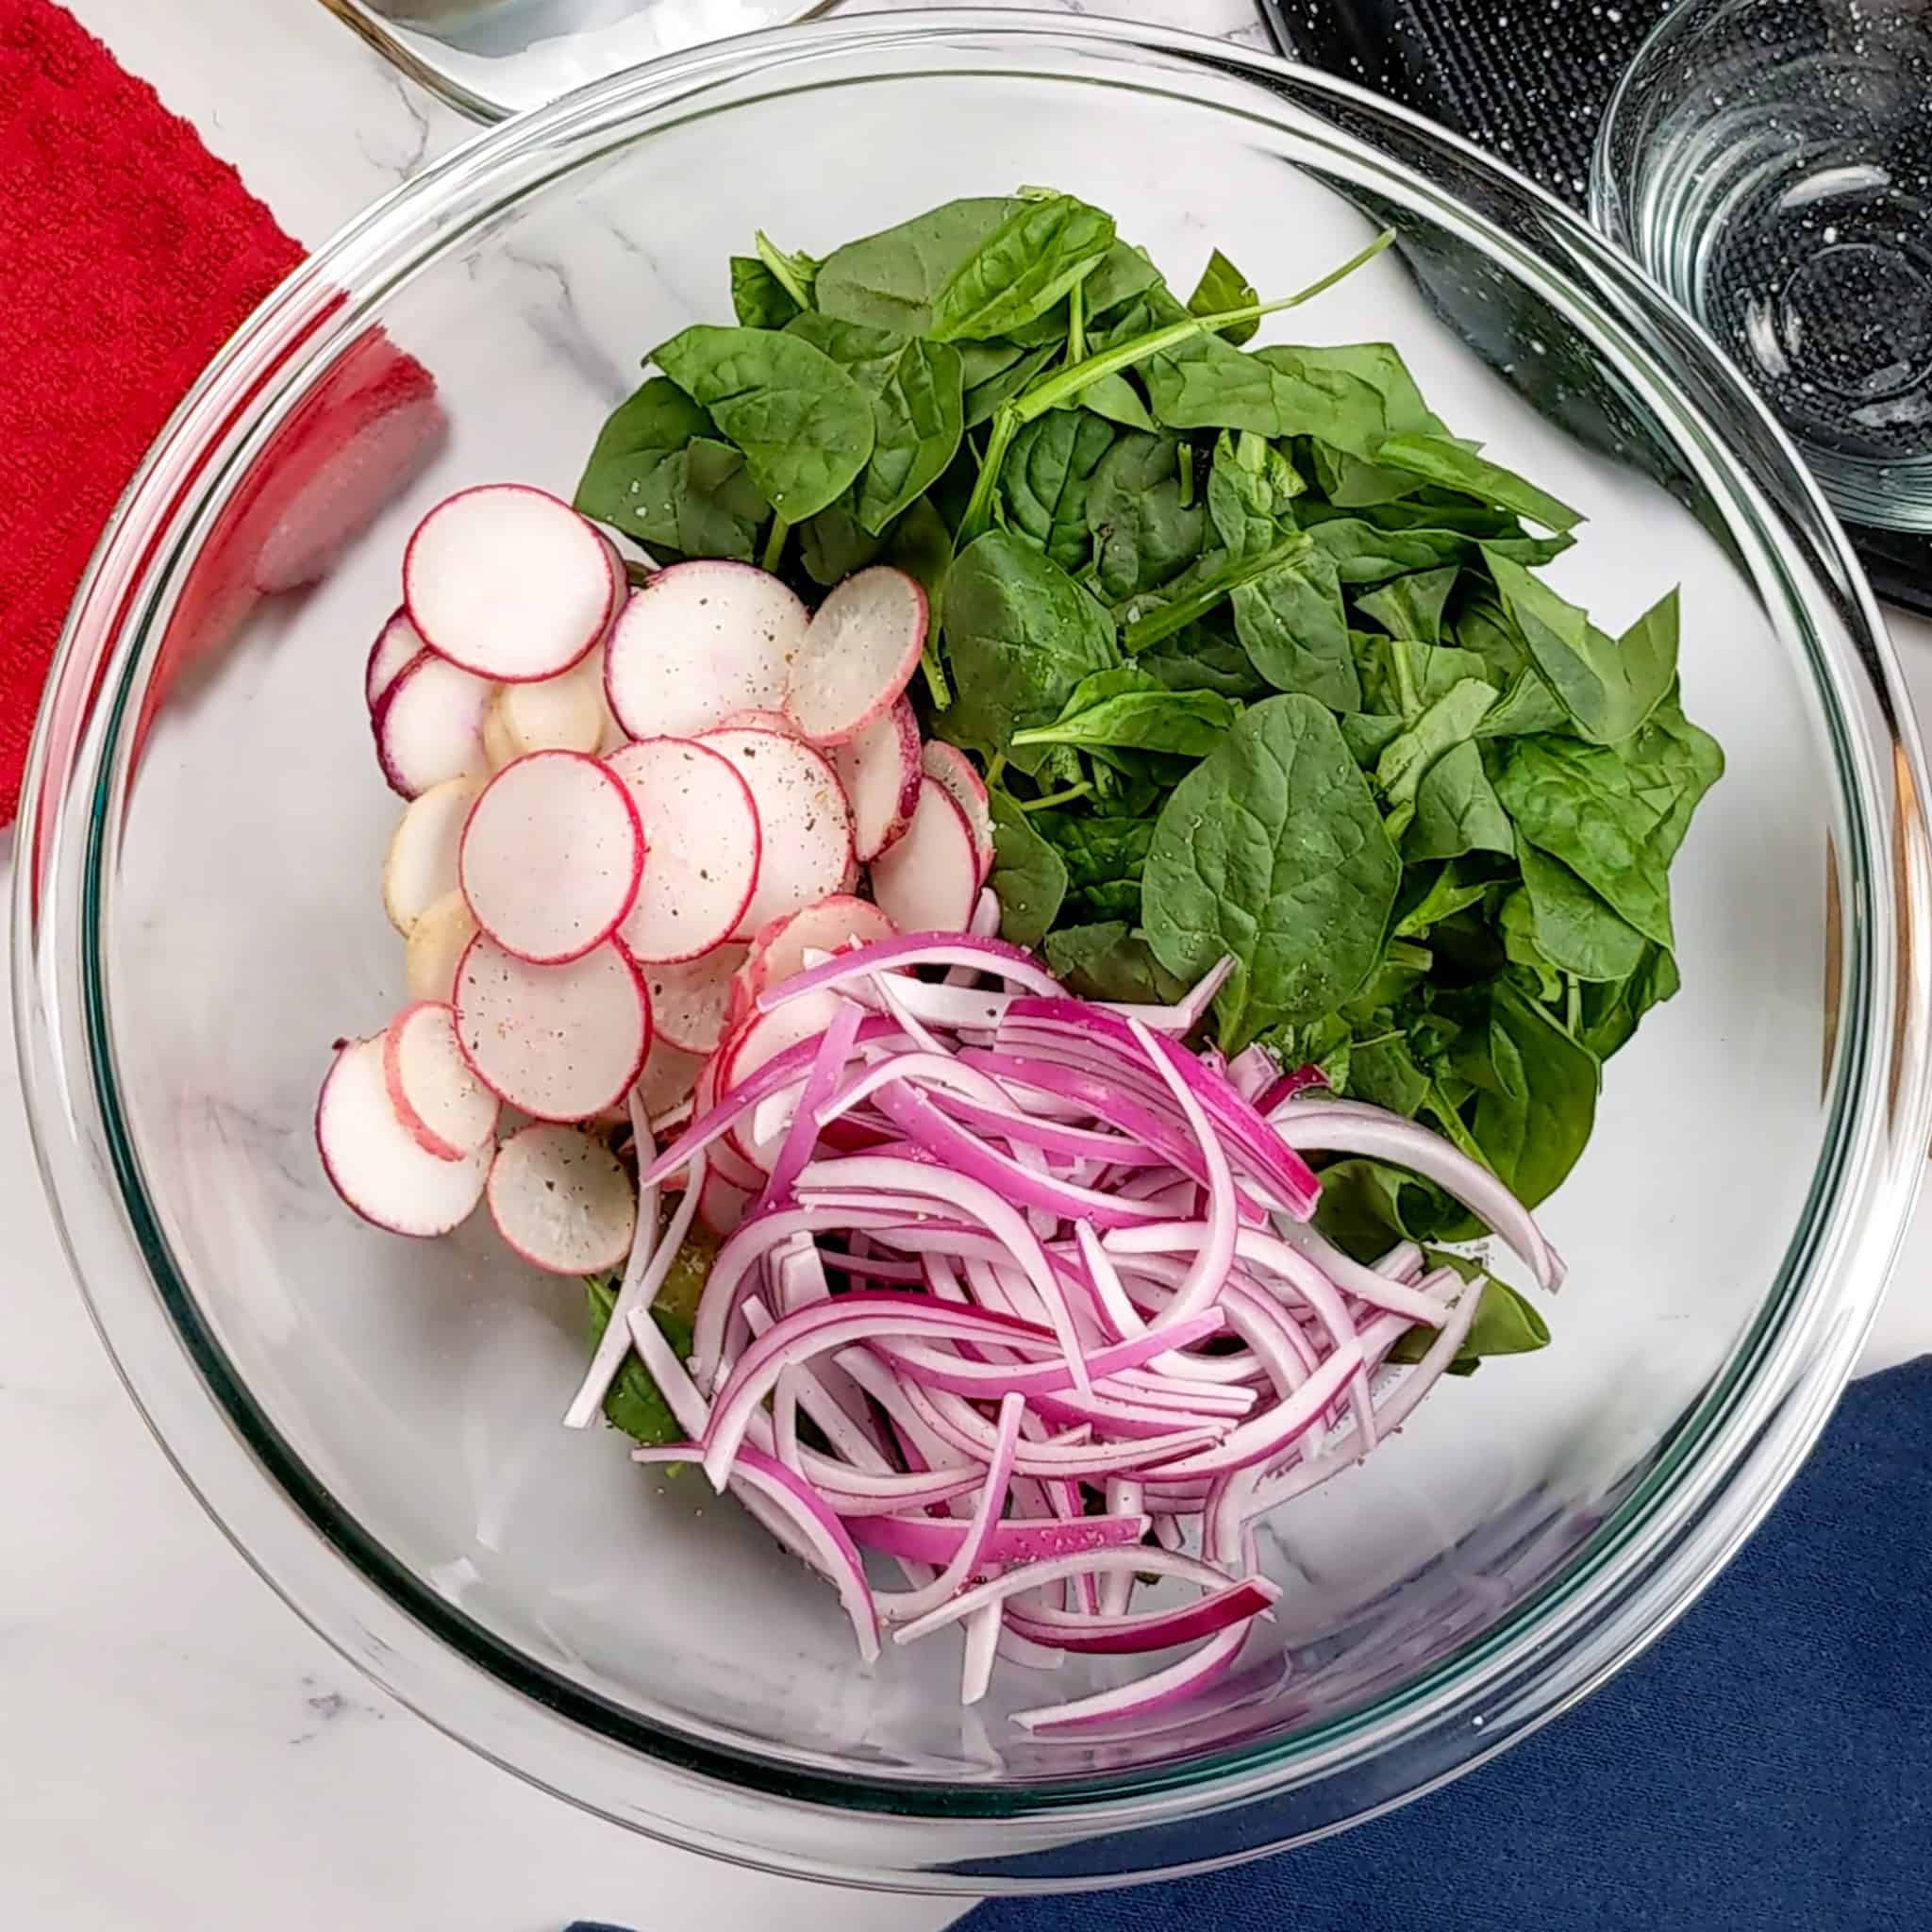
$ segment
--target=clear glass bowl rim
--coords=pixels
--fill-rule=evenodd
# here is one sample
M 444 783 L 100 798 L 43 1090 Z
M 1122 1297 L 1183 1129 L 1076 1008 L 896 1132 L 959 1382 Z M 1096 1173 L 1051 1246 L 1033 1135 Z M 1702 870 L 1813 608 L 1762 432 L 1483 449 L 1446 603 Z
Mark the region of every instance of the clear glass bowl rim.
M 1425 1739 L 1434 1769 L 1353 1815 L 1386 1807 L 1480 1761 L 1591 1690 L 1680 1615 L 1768 1509 L 1823 1427 L 1871 1321 L 1914 1196 L 1931 1125 L 1932 940 L 1922 758 L 1882 625 L 1844 539 L 1781 434 L 1696 327 L 1569 211 L 1465 142 L 1350 84 L 1219 40 L 1085 16 L 950 10 L 819 22 L 675 57 L 591 86 L 466 144 L 352 222 L 261 307 L 175 413 L 110 523 L 71 614 L 35 737 L 18 832 L 14 963 L 15 1025 L 37 1157 L 78 1283 L 125 1382 L 172 1460 L 239 1549 L 304 1619 L 408 1705 L 497 1762 L 614 1821 L 752 1862 L 853 1882 L 972 1891 L 1002 1889 L 998 1874 L 935 1872 L 975 1820 L 1052 1820 L 1058 1839 L 1127 1832 L 1337 1777 Z M 1783 455 L 1775 500 L 1802 523 L 1824 579 L 1809 606 L 1802 584 L 1769 560 L 1809 649 L 1839 762 L 1846 905 L 1839 1060 L 1823 1158 L 1804 1221 L 1754 1326 L 1661 1458 L 1567 1570 L 1482 1637 L 1374 1705 L 1297 1735 L 1158 1772 L 1022 1787 L 953 1786 L 814 1774 L 648 1726 L 506 1649 L 416 1581 L 341 1516 L 229 1373 L 166 1248 L 120 1113 L 98 940 L 129 774 L 128 733 L 180 575 L 230 479 L 274 432 L 313 371 L 366 325 L 386 293 L 545 153 L 572 158 L 706 87 L 854 48 L 920 51 L 964 42 L 1020 61 L 1039 40 L 1181 74 L 1191 62 L 1292 85 L 1301 102 L 1327 98 L 1533 200 L 1549 231 L 1590 270 L 1588 293 L 1521 242 L 1350 133 L 1322 129 L 1333 150 L 1377 167 L 1538 291 L 1649 361 L 1632 321 L 1659 312 L 1709 360 L 1727 400 Z M 877 1830 L 830 1853 L 787 1844 L 713 1798 L 722 1790 L 806 1820 L 869 1819 Z M 1772 495 L 1731 462 L 1729 512 L 1776 550 Z M 1653 363 L 1655 380 L 1724 468 L 1727 444 Z M 1310 132 L 1286 102 L 1276 123 Z

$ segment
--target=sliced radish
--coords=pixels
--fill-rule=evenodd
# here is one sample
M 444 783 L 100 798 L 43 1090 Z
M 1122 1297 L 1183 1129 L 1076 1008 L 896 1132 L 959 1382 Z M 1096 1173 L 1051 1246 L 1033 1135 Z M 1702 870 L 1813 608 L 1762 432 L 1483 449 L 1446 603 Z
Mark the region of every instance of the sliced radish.
M 866 864 L 902 837 L 916 808 L 922 776 L 921 745 L 916 719 L 909 702 L 903 698 L 830 754 L 834 768 L 846 793 L 853 813 L 856 857 Z
M 634 741 L 611 755 L 606 765 L 627 789 L 641 824 L 649 858 L 632 908 L 618 932 L 634 958 L 646 963 L 692 960 L 731 937 L 748 908 L 758 875 L 762 840 L 758 815 L 748 785 L 732 761 L 706 743 L 684 739 L 652 739 Z
M 558 676 L 532 682 L 504 684 L 495 694 L 491 714 L 501 741 L 515 758 L 544 750 L 565 750 L 599 755 L 608 715 L 602 689 L 602 649 L 594 649 L 583 662 Z
M 657 573 L 625 606 L 608 643 L 606 669 L 607 695 L 617 720 L 632 737 L 696 736 L 747 708 L 782 709 L 793 656 L 803 640 L 809 618 L 802 602 L 780 580 L 745 563 L 708 560 L 675 564 Z
M 372 712 L 397 677 L 427 647 L 404 609 L 398 609 L 385 624 L 372 646 L 365 672 L 365 696 Z
M 675 1046 L 659 1033 L 654 1037 L 646 1061 L 637 1079 L 635 1089 L 648 1117 L 653 1120 L 677 1108 L 692 1095 L 706 1058 Z
M 458 853 L 464 824 L 483 784 L 475 776 L 450 779 L 418 795 L 406 808 L 391 841 L 382 874 L 382 896 L 390 921 L 406 938 L 429 907 L 458 888 Z
M 633 907 L 644 865 L 644 838 L 629 790 L 604 763 L 579 753 L 549 750 L 520 758 L 494 776 L 477 798 L 462 834 L 459 858 L 460 883 L 481 929 L 508 950 L 534 963 L 556 964 L 582 957 L 610 937 Z
M 420 1001 L 399 1012 L 384 1036 L 384 1071 L 391 1100 L 399 1120 L 422 1147 L 444 1162 L 463 1159 L 493 1141 L 500 1109 L 498 1097 L 479 1081 L 464 1058 L 457 1040 L 453 1009 L 446 1004 Z
M 706 734 L 702 741 L 732 762 L 751 792 L 763 837 L 756 888 L 735 933 L 746 938 L 773 919 L 849 889 L 856 870 L 850 809 L 835 772 L 823 755 L 798 741 L 765 731 L 724 730 Z
M 391 1103 L 384 1071 L 385 1041 L 381 1036 L 348 1043 L 340 1050 L 321 1090 L 316 1115 L 316 1141 L 325 1171 L 339 1194 L 360 1216 L 391 1232 L 424 1239 L 447 1233 L 466 1219 L 481 1197 L 491 1160 L 487 1147 L 457 1160 L 441 1159 L 422 1146 L 399 1119 Z
M 700 1191 L 697 1219 L 706 1229 L 722 1241 L 735 1231 L 752 1204 L 755 1191 L 740 1188 L 716 1171 L 708 1172 Z
M 980 885 L 991 873 L 995 856 L 994 827 L 987 786 L 969 758 L 955 746 L 936 741 L 925 743 L 922 755 L 922 771 L 944 788 L 965 818 L 978 861 Z
M 607 942 L 582 958 L 558 966 L 524 961 L 481 934 L 466 949 L 457 974 L 455 1003 L 459 1044 L 474 1072 L 505 1101 L 541 1121 L 582 1121 L 621 1103 L 643 1063 L 651 1040 L 651 1014 L 643 981 L 619 944 Z
M 871 876 L 874 899 L 902 933 L 965 931 L 969 926 L 980 883 L 979 859 L 965 814 L 941 782 L 929 776 L 923 783 L 918 806 L 908 833 L 872 864 Z
M 657 963 L 642 969 L 649 994 L 655 1030 L 672 1044 L 689 1053 L 708 1054 L 715 1050 L 724 1035 L 732 978 L 748 955 L 743 945 L 723 944 L 692 961 Z
M 405 952 L 406 982 L 412 998 L 447 1003 L 453 1000 L 458 967 L 464 953 L 479 929 L 459 887 L 438 899 L 420 915 L 408 933 Z
M 615 1269 L 628 1257 L 636 1231 L 638 1201 L 631 1176 L 604 1142 L 571 1125 L 542 1124 L 523 1127 L 498 1148 L 487 1180 L 491 1217 L 507 1244 L 524 1259 L 549 1273 L 576 1275 Z
M 802 735 L 795 724 L 785 712 L 764 708 L 749 708 L 731 714 L 713 728 L 731 729 L 765 730 L 794 738 Z
M 834 588 L 813 615 L 791 668 L 785 708 L 804 737 L 824 745 L 841 744 L 891 709 L 904 692 L 917 668 L 926 637 L 928 609 L 925 592 L 912 577 L 891 566 L 879 565 L 859 571 Z
M 459 491 L 430 511 L 408 541 L 403 569 L 406 608 L 426 642 L 442 657 L 489 680 L 521 682 L 552 677 L 575 665 L 607 634 L 624 592 L 624 575 L 606 538 L 560 499 L 525 485 L 498 483 Z
M 410 799 L 456 776 L 487 777 L 490 769 L 482 742 L 483 722 L 493 691 L 491 684 L 425 650 L 395 677 L 372 712 L 372 727 L 385 777 L 397 793 Z
M 805 969 L 807 951 L 827 954 L 897 936 L 897 928 L 876 905 L 847 894 L 836 894 L 812 907 L 768 923 L 754 938 L 747 965 L 750 993 L 754 997 Z
M 768 1061 L 797 1042 L 821 1037 L 841 1005 L 841 994 L 830 991 L 808 993 L 768 1012 L 757 1013 L 734 1033 L 728 1049 L 720 1056 L 719 1092 L 726 1093 L 741 1085 Z M 741 1118 L 724 1138 L 761 1173 L 768 1172 L 783 1142 L 790 1123 L 784 1108 L 772 1110 L 779 1117 L 768 1120 L 762 1107 Z

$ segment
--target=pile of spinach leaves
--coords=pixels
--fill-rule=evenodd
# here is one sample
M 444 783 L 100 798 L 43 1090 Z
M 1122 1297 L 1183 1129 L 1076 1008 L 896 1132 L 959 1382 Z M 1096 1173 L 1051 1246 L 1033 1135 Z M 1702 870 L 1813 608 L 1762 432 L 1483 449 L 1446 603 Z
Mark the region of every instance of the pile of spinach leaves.
M 1448 430 L 1388 343 L 1247 346 L 1261 320 L 1334 281 L 1268 305 L 1218 251 L 1185 302 L 1104 212 L 1064 193 L 958 200 L 816 258 L 769 242 L 729 263 L 736 326 L 693 326 L 651 352 L 657 373 L 608 420 L 577 489 L 577 508 L 666 560 L 693 556 L 759 559 L 810 595 L 877 558 L 897 563 L 927 585 L 935 622 L 919 696 L 926 730 L 978 756 L 991 786 L 1005 930 L 1090 997 L 1170 999 L 1228 954 L 1238 962 L 1215 1009 L 1224 1051 L 1262 1041 L 1290 1063 L 1319 1062 L 1335 1089 L 1428 1123 L 1535 1205 L 1569 1173 L 1591 1133 L 1603 1063 L 1678 986 L 1668 870 L 1723 755 L 1680 709 L 1674 591 L 1613 638 L 1534 574 L 1571 545 L 1577 513 Z M 1326 1174 L 1323 1222 L 1357 1254 L 1474 1231 L 1446 1196 L 1403 1174 L 1350 1159 Z

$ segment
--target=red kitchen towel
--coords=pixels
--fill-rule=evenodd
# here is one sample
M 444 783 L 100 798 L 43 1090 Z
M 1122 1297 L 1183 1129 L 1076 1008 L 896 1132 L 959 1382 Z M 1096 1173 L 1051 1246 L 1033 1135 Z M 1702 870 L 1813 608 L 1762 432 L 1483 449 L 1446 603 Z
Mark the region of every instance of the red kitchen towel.
M 109 511 L 167 416 L 242 319 L 302 257 L 302 251 L 186 124 L 164 109 L 151 88 L 124 73 L 104 47 L 50 0 L 0 0 L 0 824 L 11 821 L 41 689 L 71 597 Z
M 303 251 L 196 135 L 52 0 L 0 0 L 0 827 L 12 820 L 41 691 L 68 606 L 104 524 L 142 457 L 180 399 L 248 312 L 302 259 Z M 372 328 L 340 354 L 232 496 L 183 588 L 148 697 L 149 715 L 182 685 L 181 673 L 228 641 L 257 600 L 309 583 L 432 447 L 441 418 L 428 373 Z

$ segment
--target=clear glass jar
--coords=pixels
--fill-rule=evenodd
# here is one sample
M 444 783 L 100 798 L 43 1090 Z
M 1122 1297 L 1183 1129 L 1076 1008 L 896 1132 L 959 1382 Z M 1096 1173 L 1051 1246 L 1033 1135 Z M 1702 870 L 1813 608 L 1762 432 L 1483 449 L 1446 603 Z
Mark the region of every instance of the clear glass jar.
M 1699 331 L 1599 236 L 1473 148 L 1340 82 L 1190 35 L 1074 17 L 950 13 L 824 24 L 697 52 L 597 85 L 463 148 L 355 222 L 261 308 L 175 416 L 121 508 L 77 601 L 38 736 L 20 829 L 15 1006 L 36 1142 L 82 1287 L 128 1385 L 182 1473 L 263 1574 L 320 1630 L 412 1707 L 520 1774 L 632 1827 L 792 1874 L 965 1892 L 1105 1883 L 1248 1857 L 1373 1814 L 1500 1750 L 1604 1679 L 1679 1614 L 1766 1511 L 1824 1424 L 1879 1297 L 1928 1144 L 1927 856 L 1922 763 L 1881 627 L 1838 527 L 1775 425 Z M 1444 418 L 1591 514 L 1585 540 L 1551 575 L 1615 625 L 1681 580 L 1686 704 L 1730 755 L 1674 874 L 1684 991 L 1610 1067 L 1595 1141 L 1546 1219 L 1573 1265 L 1548 1349 L 1441 1391 L 1384 1452 L 1265 1527 L 1280 1615 L 1227 1686 L 1166 1730 L 1058 1745 L 1025 1739 L 1004 1715 L 1039 1693 L 1022 1674 L 962 1713 L 950 1656 L 915 1648 L 860 1671 L 830 1597 L 708 1497 L 639 1481 L 617 1440 L 557 1428 L 584 1347 L 575 1294 L 512 1265 L 484 1234 L 411 1245 L 341 1213 L 315 1163 L 308 1118 L 329 1039 L 380 1023 L 403 991 L 375 882 L 391 814 L 365 738 L 360 654 L 392 604 L 402 537 L 428 504 L 460 483 L 512 476 L 565 489 L 650 344 L 727 310 L 726 257 L 758 228 L 814 253 L 952 196 L 1043 180 L 1092 197 L 1179 278 L 1221 245 L 1264 291 L 1297 286 L 1390 221 L 1400 247 L 1292 318 L 1299 340 L 1394 339 Z M 325 401 L 356 389 L 370 358 L 408 366 L 441 425 L 405 485 L 312 589 L 277 595 L 238 539 L 271 503 L 284 539 L 335 499 L 287 482 Z

